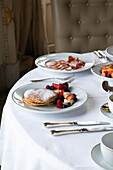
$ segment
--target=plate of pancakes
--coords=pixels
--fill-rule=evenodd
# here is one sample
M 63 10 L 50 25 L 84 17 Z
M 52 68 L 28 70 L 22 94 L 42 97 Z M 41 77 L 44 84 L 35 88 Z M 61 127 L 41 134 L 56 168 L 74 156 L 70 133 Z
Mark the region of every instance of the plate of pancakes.
M 77 96 L 77 102 L 76 102 L 71 106 L 66 108 L 62 108 L 60 109 L 56 107 L 55 102 L 55 101 L 58 96 L 58 94 L 52 90 L 48 89 L 46 89 L 47 84 L 48 85 L 52 86 L 50 85 L 54 82 L 52 81 L 42 81 L 44 82 L 39 82 L 31 83 L 24 85 L 15 90 L 12 94 L 12 100 L 19 106 L 24 109 L 28 109 L 29 111 L 33 111 L 38 113 L 49 114 L 53 114 L 60 113 L 69 112 L 78 108 L 82 106 L 87 100 L 87 93 L 82 89 L 74 85 L 69 84 L 69 89 L 71 93 L 75 93 Z M 59 83 L 59 82 L 55 80 L 54 83 Z
M 39 67 L 40 69 L 44 71 L 47 70 L 47 71 L 55 74 L 56 73 L 61 75 L 62 74 L 71 74 L 87 70 L 93 66 L 95 62 L 93 58 L 88 55 L 86 56 L 81 55 L 83 54 L 71 53 L 51 53 L 53 54 L 49 54 L 38 57 L 35 61 L 35 65 Z

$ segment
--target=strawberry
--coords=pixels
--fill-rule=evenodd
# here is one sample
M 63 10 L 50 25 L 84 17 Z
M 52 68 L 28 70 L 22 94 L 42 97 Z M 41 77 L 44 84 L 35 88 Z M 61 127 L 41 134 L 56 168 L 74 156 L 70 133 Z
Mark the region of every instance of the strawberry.
M 56 107 L 58 108 L 62 108 L 63 104 L 61 100 L 57 100 Z
M 76 97 L 72 94 L 69 94 L 66 98 L 66 100 L 71 100 L 75 98 Z
M 52 87 L 53 86 L 57 89 L 59 89 L 59 85 L 55 83 L 52 83 Z
M 59 95 L 63 96 L 64 90 L 62 90 Z

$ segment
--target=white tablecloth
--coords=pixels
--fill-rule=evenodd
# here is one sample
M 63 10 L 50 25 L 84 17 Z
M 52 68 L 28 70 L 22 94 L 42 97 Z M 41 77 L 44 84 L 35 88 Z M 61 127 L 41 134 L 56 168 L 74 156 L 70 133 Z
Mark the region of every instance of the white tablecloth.
M 108 121 L 113 124 L 112 120 L 104 116 L 100 111 L 101 105 L 107 102 L 108 94 L 102 89 L 101 84 L 103 80 L 99 78 L 92 74 L 90 70 L 76 74 L 75 79 L 76 80 L 71 83 L 83 89 L 87 92 L 88 96 L 87 102 L 80 108 L 72 112 L 55 115 L 42 115 L 32 111 L 26 110 L 20 107 L 13 102 L 11 96 L 13 91 L 19 87 L 30 82 L 28 80 L 52 76 L 42 71 L 38 68 L 36 68 L 28 73 L 17 82 L 10 91 L 8 96 L 3 110 L 3 114 L 1 126 L 0 147 L 0 159 L 2 166 L 2 170 L 97 170 L 102 169 L 94 163 L 91 157 L 91 151 L 94 146 L 99 143 L 101 138 L 106 132 L 76 134 L 57 136 L 52 136 L 50 133 L 50 129 L 44 127 L 43 123 L 47 121 L 78 121 L 95 120 Z M 92 53 L 84 54 L 84 56 L 89 55 L 95 58 L 96 62 L 98 62 L 96 56 Z M 65 127 L 66 129 L 72 127 Z M 60 127 L 59 129 L 65 129 Z

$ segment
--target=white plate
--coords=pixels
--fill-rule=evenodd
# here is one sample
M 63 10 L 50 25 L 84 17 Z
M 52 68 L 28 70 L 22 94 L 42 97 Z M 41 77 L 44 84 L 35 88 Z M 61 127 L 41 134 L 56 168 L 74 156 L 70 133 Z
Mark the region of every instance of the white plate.
M 94 65 L 95 62 L 94 59 L 93 59 L 89 56 L 84 56 L 80 54 L 74 53 L 53 53 L 55 54 L 50 54 L 42 56 L 36 59 L 35 62 L 36 66 L 40 67 L 40 68 L 54 73 L 58 73 L 62 74 L 60 73 L 67 74 L 67 73 L 72 74 L 78 72 L 84 71 L 90 68 Z M 73 56 L 74 58 L 78 58 L 77 57 L 81 60 L 85 62 L 85 66 L 79 69 L 69 71 L 63 70 L 56 70 L 48 68 L 45 64 L 47 61 L 56 60 L 65 60 L 67 61 L 68 56 Z
M 113 119 L 113 113 L 110 112 L 110 110 L 107 111 L 103 109 L 103 107 L 104 105 L 108 105 L 108 103 L 106 103 L 103 105 L 101 106 L 100 110 L 102 114 L 109 118 Z
M 101 153 L 100 144 L 98 144 L 92 149 L 91 154 L 91 156 L 94 162 L 100 166 L 101 167 L 107 170 L 113 170 L 113 166 L 109 165 L 104 159 Z
M 107 81 L 112 80 L 113 80 L 113 78 L 106 77 L 102 76 L 101 75 L 99 71 L 100 71 L 102 65 L 103 66 L 107 64 L 108 63 L 100 63 L 102 64 L 98 64 L 94 66 L 91 68 L 91 72 L 95 75 L 105 80 L 109 80 Z
M 50 82 L 45 81 L 44 82 L 32 83 L 25 85 L 17 89 L 13 92 L 12 97 L 13 101 L 18 105 L 26 109 L 30 109 L 29 110 L 38 112 L 46 114 L 60 113 L 65 112 L 71 111 L 76 109 L 80 107 L 85 103 L 87 99 L 87 95 L 86 92 L 78 87 L 74 86 L 70 86 L 71 92 L 71 93 L 75 93 L 77 96 L 78 101 L 71 106 L 67 108 L 61 109 L 55 108 L 57 107 L 53 105 L 49 106 L 37 106 L 39 107 L 30 106 L 26 105 L 23 101 L 23 95 L 26 90 L 34 88 L 45 88 L 47 84 L 50 85 L 52 85 L 52 82 L 48 81 Z M 53 81 L 56 83 L 59 83 L 55 81 Z
M 111 47 L 106 48 L 105 52 L 108 58 L 110 58 L 113 62 L 113 46 L 109 46 Z

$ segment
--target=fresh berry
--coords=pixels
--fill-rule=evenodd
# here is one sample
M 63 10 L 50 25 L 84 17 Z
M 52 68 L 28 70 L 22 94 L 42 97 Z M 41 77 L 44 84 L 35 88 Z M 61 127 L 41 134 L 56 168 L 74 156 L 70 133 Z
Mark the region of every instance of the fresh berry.
M 63 104 L 62 108 L 67 108 L 67 105 L 65 104 Z
M 70 107 L 71 105 L 71 103 L 69 101 L 66 105 L 68 106 L 66 107 Z
M 62 84 L 66 85 L 68 88 L 68 83 L 66 82 Z
M 62 95 L 63 97 L 64 91 L 63 89 L 60 93 L 61 97 Z
M 66 98 L 66 100 L 71 100 L 75 98 L 76 97 L 72 94 L 69 94 Z
M 111 78 L 111 74 L 109 74 L 105 77 Z
M 50 86 L 51 91 L 52 90 L 55 90 L 55 87 L 54 86 Z
M 76 94 L 73 93 L 74 97 L 76 97 Z
M 60 95 L 57 97 L 57 101 L 60 100 L 63 102 L 64 102 L 64 96 Z
M 74 101 L 75 102 L 77 102 L 77 98 L 75 96 Z
M 61 100 L 58 100 L 56 104 L 57 109 L 58 108 L 62 108 L 63 104 Z
M 59 85 L 55 83 L 52 83 L 52 87 L 53 86 L 57 89 L 59 89 Z
M 64 89 L 64 85 L 60 83 L 59 84 L 59 90 L 60 90 Z
M 47 84 L 46 89 L 50 89 L 50 86 L 48 85 Z

